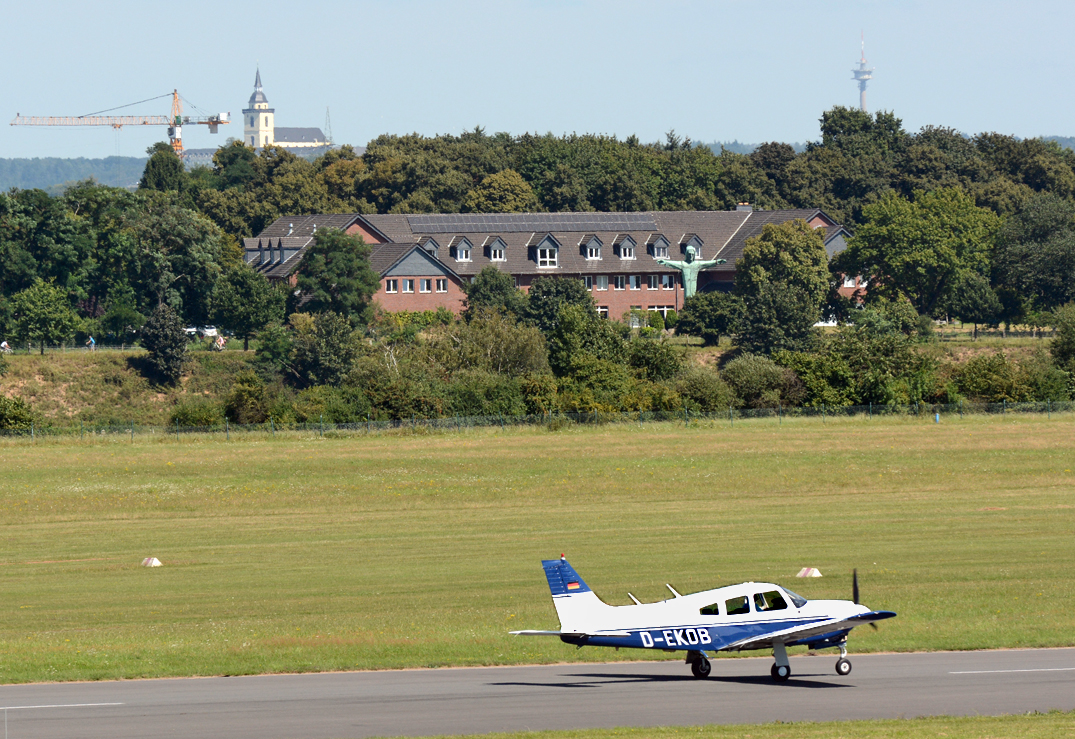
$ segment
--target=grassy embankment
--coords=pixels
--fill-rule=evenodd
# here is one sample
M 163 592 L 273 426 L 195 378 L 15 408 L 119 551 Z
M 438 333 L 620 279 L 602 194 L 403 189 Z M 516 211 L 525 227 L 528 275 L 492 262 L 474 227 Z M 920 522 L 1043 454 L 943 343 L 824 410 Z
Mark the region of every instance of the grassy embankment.
M 1028 739 L 1070 739 L 1075 733 L 1075 712 L 1050 712 L 1025 715 L 990 717 L 937 717 L 870 721 L 777 723 L 757 725 L 712 725 L 689 727 L 659 727 L 527 732 L 458 736 L 452 739 L 578 739 L 725 739 L 875 739 L 898 737 L 909 739 L 975 739 L 1005 737 L 1018 737 Z
M 636 659 L 643 653 L 573 648 L 554 641 L 511 638 L 509 629 L 558 626 L 538 561 L 565 552 L 593 588 L 610 603 L 626 605 L 628 589 L 644 601 L 666 598 L 665 581 L 684 593 L 744 580 L 776 580 L 811 598 L 849 598 L 851 569 L 858 567 L 865 603 L 899 612 L 899 618 L 852 634 L 853 652 L 1075 645 L 1075 549 L 1071 545 L 1075 516 L 1075 418 L 1069 416 L 954 419 L 942 422 L 800 419 L 780 426 L 765 420 L 725 425 L 576 428 L 556 433 L 533 429 L 321 440 L 288 436 L 224 442 L 220 437 L 126 442 L 8 440 L 0 443 L 0 593 L 0 675 L 9 682 L 151 676 Z M 803 565 L 820 567 L 824 578 L 798 581 L 793 576 Z M 148 555 L 165 562 L 158 570 L 137 566 Z
M 138 370 L 143 352 L 102 351 L 92 354 L 81 350 L 68 353 L 20 354 L 7 357 L 8 373 L 0 381 L 0 393 L 21 397 L 30 403 L 40 420 L 53 426 L 108 425 L 165 426 L 177 402 L 199 397 L 221 402 L 227 395 L 235 375 L 250 365 L 254 353 L 240 351 L 241 342 L 232 342 L 233 349 L 222 353 L 194 350 L 179 385 L 174 388 L 158 386 L 145 379 Z M 938 360 L 962 362 L 977 354 L 1002 351 L 1014 357 L 1025 357 L 1038 350 L 1047 350 L 1049 341 L 1022 337 L 1005 339 L 987 338 L 974 342 L 967 340 L 938 342 L 923 345 L 922 350 L 935 356 Z M 701 347 L 697 338 L 673 336 L 672 341 L 683 346 L 692 362 L 714 367 L 730 347 L 726 342 L 719 347 Z

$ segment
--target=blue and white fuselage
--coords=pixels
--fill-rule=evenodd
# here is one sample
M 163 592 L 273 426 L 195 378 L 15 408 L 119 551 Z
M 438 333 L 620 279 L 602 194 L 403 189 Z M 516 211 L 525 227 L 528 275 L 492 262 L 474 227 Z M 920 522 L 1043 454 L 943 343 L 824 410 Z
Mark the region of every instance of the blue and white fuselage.
M 704 653 L 726 650 L 774 649 L 773 677 L 781 681 L 790 675 L 785 647 L 803 645 L 816 649 L 837 646 L 842 655 L 836 671 L 841 674 L 850 673 L 850 663 L 844 658 L 847 633 L 856 626 L 896 616 L 890 611 L 874 611 L 850 601 L 832 600 L 809 601 L 776 584 L 748 582 L 681 596 L 669 587 L 675 597 L 655 603 L 637 603 L 630 606 L 611 606 L 601 601 L 564 559 L 542 561 L 562 630 L 558 631 L 517 631 L 512 634 L 558 636 L 564 642 L 577 645 L 686 651 L 696 677 L 708 676 L 710 665 Z

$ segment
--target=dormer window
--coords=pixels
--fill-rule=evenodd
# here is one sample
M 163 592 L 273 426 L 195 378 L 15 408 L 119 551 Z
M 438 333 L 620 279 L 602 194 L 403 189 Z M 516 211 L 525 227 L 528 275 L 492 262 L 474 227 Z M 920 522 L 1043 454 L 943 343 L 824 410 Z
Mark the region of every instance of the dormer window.
M 419 242 L 422 249 L 435 258 L 437 258 L 439 247 L 438 243 L 431 237 Z
M 650 255 L 655 258 L 669 258 L 669 241 L 661 234 L 653 234 L 647 241 L 647 250 Z
M 463 262 L 467 262 L 471 261 L 472 245 L 470 241 L 464 236 L 456 236 L 450 243 L 449 248 L 450 254 L 456 261 Z
M 631 260 L 635 259 L 635 253 L 636 241 L 629 235 L 623 234 L 617 236 L 613 246 L 615 254 L 621 259 L 627 260 Z
M 492 261 L 499 262 L 506 261 L 506 244 L 499 236 L 494 236 L 486 239 L 483 248 L 486 257 Z
M 602 243 L 600 239 L 594 234 L 586 234 L 580 241 L 580 250 L 583 256 L 587 260 L 600 260 Z
M 530 258 L 534 260 L 539 268 L 558 268 L 558 252 L 561 244 L 550 234 L 545 234 L 542 236 L 535 234 L 528 243 L 528 248 L 530 251 Z

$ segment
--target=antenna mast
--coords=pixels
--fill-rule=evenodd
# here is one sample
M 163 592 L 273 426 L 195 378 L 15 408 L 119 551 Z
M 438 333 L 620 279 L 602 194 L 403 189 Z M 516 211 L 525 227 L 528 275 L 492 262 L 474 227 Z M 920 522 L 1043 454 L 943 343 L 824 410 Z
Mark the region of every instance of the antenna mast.
M 326 113 L 324 134 L 326 138 L 326 142 L 329 147 L 334 145 L 329 107 L 326 106 Z
M 860 110 L 866 113 L 866 90 L 867 82 L 872 79 L 874 68 L 868 68 L 864 52 L 864 33 L 861 36 L 861 56 L 858 67 L 852 70 L 853 74 L 853 79 L 858 82 L 860 93 Z

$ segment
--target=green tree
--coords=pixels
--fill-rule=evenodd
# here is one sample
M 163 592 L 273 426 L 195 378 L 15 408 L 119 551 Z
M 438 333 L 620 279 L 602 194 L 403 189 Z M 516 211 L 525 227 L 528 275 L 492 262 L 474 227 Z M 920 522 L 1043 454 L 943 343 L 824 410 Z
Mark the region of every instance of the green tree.
M 18 397 L 10 398 L 0 394 L 0 430 L 7 430 L 26 431 L 30 430 L 34 420 L 32 409 L 23 399 Z
M 269 324 L 283 320 L 286 296 L 284 292 L 270 285 L 264 276 L 244 264 L 226 271 L 217 284 L 213 300 L 213 310 L 217 325 L 242 338 L 244 351 L 249 349 L 249 339 Z
M 960 275 L 967 271 L 983 271 L 987 266 L 992 243 L 1001 222 L 994 213 L 976 206 L 969 196 L 956 188 L 916 194 L 913 202 L 890 192 L 878 202 L 864 208 L 865 223 L 858 228 L 847 249 L 836 257 L 834 265 L 842 273 L 868 275 L 871 281 L 867 298 L 880 297 L 894 300 L 901 296 L 908 297 L 919 314 L 931 315 L 952 288 Z
M 1038 310 L 1051 310 L 1075 299 L 1075 204 L 1054 194 L 1049 193 L 1036 195 L 1028 200 L 1018 212 L 1006 221 L 999 233 L 993 257 L 995 278 L 1001 286 L 1013 290 Z
M 256 175 L 253 165 L 257 157 L 255 150 L 242 141 L 236 140 L 219 147 L 213 156 L 214 172 L 221 189 L 243 188 L 253 181 Z
M 986 278 L 975 272 L 969 272 L 962 275 L 954 287 L 947 301 L 947 306 L 950 312 L 964 322 L 972 322 L 974 326 L 974 338 L 977 339 L 978 323 L 991 324 L 997 320 L 1002 311 L 1002 305 Z
M 347 318 L 334 312 L 328 311 L 311 316 L 307 314 L 292 315 L 291 321 L 294 331 L 293 366 L 303 385 L 340 385 L 352 370 L 360 352 L 359 339 Z
M 677 335 L 699 336 L 708 345 L 719 345 L 720 335 L 729 336 L 733 334 L 744 309 L 743 300 L 736 295 L 715 291 L 707 293 L 697 293 L 686 301 L 674 324 Z
M 369 266 L 370 248 L 361 237 L 348 235 L 336 229 L 321 229 L 315 234 L 314 242 L 305 252 L 297 270 L 297 287 L 306 301 L 302 308 L 314 312 L 334 312 L 354 322 L 369 321 L 368 311 L 371 299 L 379 287 L 379 277 Z
M 44 354 L 46 344 L 57 344 L 69 340 L 78 324 L 78 317 L 70 307 L 66 293 L 61 289 L 38 278 L 31 287 L 12 296 L 12 304 L 16 340 L 22 343 L 40 345 L 40 354 Z
M 149 157 L 139 185 L 139 190 L 155 190 L 165 192 L 173 191 L 178 192 L 183 190 L 186 175 L 182 161 L 168 144 L 158 142 L 146 150 Z
M 468 193 L 463 201 L 463 211 L 479 213 L 507 213 L 530 212 L 537 210 L 538 202 L 533 190 L 518 173 L 510 169 L 506 169 L 486 176 L 481 183 Z
M 1050 351 L 1057 364 L 1075 372 L 1075 303 L 1069 303 L 1055 311 L 1053 321 L 1055 333 L 1050 345 Z
M 508 272 L 503 272 L 492 266 L 487 266 L 482 269 L 473 282 L 461 284 L 466 296 L 463 317 L 468 321 L 480 312 L 492 310 L 521 318 L 526 314 L 527 295 L 515 286 L 514 278 Z
M 434 333 L 429 343 L 432 356 L 449 374 L 468 369 L 513 376 L 533 374 L 547 374 L 549 370 L 545 338 L 537 328 L 516 322 L 513 317 L 498 311 L 487 309 L 475 313 L 469 322 L 455 322 Z
M 596 307 L 592 297 L 582 281 L 576 278 L 558 277 L 539 277 L 534 279 L 527 294 L 524 312 L 524 317 L 541 331 L 547 335 L 555 328 L 560 310 L 566 305 L 575 305 L 591 312 L 596 316 Z
M 586 356 L 614 364 L 624 364 L 627 354 L 626 336 L 629 330 L 625 325 L 599 317 L 593 310 L 576 304 L 568 304 L 561 309 L 555 327 L 548 337 L 549 363 L 554 373 L 561 377 L 572 374 L 577 364 Z
M 783 350 L 796 351 L 808 350 L 812 346 L 815 335 L 813 326 L 817 321 L 819 312 L 815 297 L 802 288 L 792 285 L 766 282 L 762 284 L 746 305 L 735 328 L 735 341 L 738 346 L 748 352 L 764 355 Z
M 187 345 L 188 341 L 181 318 L 169 305 L 161 303 L 156 308 L 142 327 L 141 332 L 142 345 L 147 349 L 146 365 L 155 378 L 165 383 L 175 385 L 180 378 L 187 355 Z
M 758 294 L 763 284 L 793 285 L 805 292 L 818 308 L 827 297 L 829 290 L 828 257 L 820 229 L 815 229 L 800 219 L 776 225 L 765 224 L 761 235 L 747 240 L 744 246 L 742 258 L 736 262 L 735 293 L 748 302 Z

